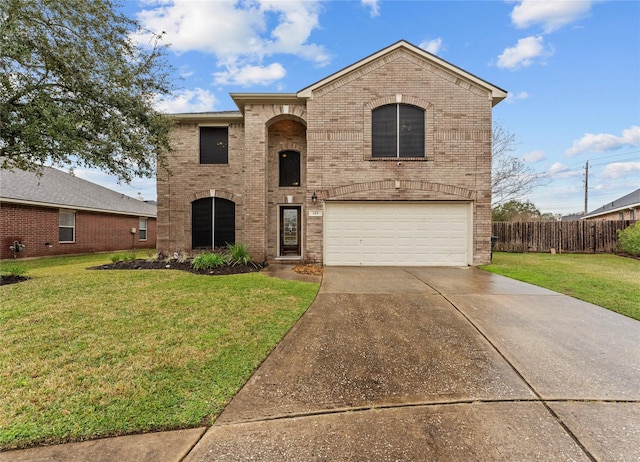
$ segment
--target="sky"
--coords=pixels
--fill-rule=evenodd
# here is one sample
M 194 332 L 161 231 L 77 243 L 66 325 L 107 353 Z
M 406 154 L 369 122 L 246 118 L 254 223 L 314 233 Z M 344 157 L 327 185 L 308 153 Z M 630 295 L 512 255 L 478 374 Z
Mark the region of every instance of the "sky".
M 509 92 L 508 98 L 493 108 L 493 120 L 514 136 L 512 156 L 522 159 L 539 180 L 534 190 L 519 199 L 532 201 L 542 213 L 564 214 L 579 213 L 585 208 L 585 164 L 589 162 L 587 205 L 590 211 L 640 188 L 640 2 L 636 0 L 610 1 L 555 0 L 451 1 L 345 0 L 341 1 L 273 0 L 214 1 L 176 0 L 124 0 L 122 10 L 149 31 L 166 33 L 163 42 L 169 45 L 168 58 L 175 69 L 176 93 L 157 103 L 160 110 L 171 113 L 237 110 L 228 93 L 294 93 L 402 39 L 420 47 L 465 70 Z M 129 185 L 118 185 L 117 180 L 98 171 L 75 169 L 76 175 L 133 197 L 140 195 L 146 200 L 156 200 L 155 180 L 135 180 Z

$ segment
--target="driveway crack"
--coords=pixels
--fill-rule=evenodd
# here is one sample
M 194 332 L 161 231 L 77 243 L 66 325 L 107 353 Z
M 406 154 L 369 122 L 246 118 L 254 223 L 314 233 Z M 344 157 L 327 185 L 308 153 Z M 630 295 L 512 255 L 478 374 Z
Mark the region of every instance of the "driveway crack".
M 595 461 L 597 460 L 563 421 L 542 397 L 534 387 L 521 373 L 514 365 L 481 329 L 449 298 L 446 295 L 434 288 L 434 290 L 450 304 L 484 339 L 494 350 L 509 366 L 513 371 L 526 385 L 537 398 L 537 400 L 544 406 L 547 411 L 558 423 L 580 448 L 590 460 Z M 562 400 L 565 401 L 575 401 L 573 400 Z

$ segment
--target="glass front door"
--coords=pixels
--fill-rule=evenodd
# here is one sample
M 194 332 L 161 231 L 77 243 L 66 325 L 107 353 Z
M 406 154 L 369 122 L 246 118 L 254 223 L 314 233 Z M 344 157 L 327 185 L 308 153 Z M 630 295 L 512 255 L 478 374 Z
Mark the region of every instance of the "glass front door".
M 301 256 L 301 222 L 300 224 L 301 208 L 298 206 L 284 206 L 280 208 L 280 256 Z

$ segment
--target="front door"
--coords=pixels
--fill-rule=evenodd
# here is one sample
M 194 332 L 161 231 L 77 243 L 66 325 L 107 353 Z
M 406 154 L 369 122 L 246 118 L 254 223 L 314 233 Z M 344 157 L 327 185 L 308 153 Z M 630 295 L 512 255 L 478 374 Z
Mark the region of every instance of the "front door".
M 298 206 L 282 206 L 280 209 L 280 256 L 301 256 L 301 225 L 300 221 L 301 213 L 301 208 Z

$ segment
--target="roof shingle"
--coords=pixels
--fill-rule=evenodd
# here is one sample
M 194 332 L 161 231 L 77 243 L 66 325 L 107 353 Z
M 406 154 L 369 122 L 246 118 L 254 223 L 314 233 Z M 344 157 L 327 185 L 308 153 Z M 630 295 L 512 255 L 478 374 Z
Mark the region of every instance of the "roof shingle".
M 110 213 L 156 217 L 157 209 L 155 205 L 136 199 L 90 182 L 53 168 L 43 167 L 41 176 L 34 172 L 23 171 L 18 169 L 10 170 L 0 169 L 0 200 L 4 202 L 15 202 L 46 206 L 89 210 Z

